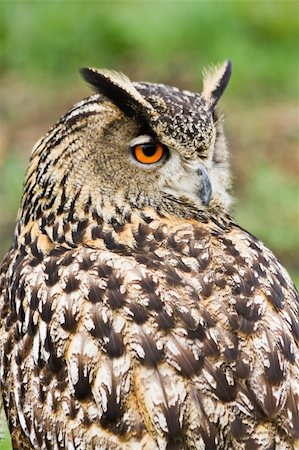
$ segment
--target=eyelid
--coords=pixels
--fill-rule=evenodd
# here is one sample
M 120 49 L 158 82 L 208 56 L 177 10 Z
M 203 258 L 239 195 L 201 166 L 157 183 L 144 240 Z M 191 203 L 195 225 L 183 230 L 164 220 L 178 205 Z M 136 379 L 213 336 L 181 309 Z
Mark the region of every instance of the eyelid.
M 129 145 L 130 147 L 134 147 L 138 145 L 146 144 L 151 143 L 155 143 L 155 141 L 153 137 L 148 135 L 140 135 L 130 141 Z

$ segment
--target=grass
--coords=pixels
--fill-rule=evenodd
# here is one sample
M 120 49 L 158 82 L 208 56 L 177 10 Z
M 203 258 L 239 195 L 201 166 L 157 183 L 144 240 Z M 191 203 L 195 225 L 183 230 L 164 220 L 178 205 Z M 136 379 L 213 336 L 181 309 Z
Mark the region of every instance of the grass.
M 226 120 L 232 154 L 236 201 L 232 212 L 240 224 L 263 240 L 274 252 L 290 272 L 299 286 L 298 235 L 298 152 L 296 136 L 298 129 L 298 78 L 299 74 L 297 52 L 299 3 L 294 1 L 261 1 L 257 2 L 247 1 L 122 1 L 2 1 L 0 3 L 0 75 L 1 81 L 0 146 L 0 258 L 7 250 L 11 241 L 24 176 L 30 151 L 34 143 L 71 104 L 88 93 L 78 75 L 78 68 L 82 66 L 105 67 L 123 71 L 133 79 L 142 79 L 173 84 L 198 91 L 201 86 L 201 71 L 204 66 L 229 58 L 233 60 L 233 77 L 220 107 L 227 111 Z M 0 443 L 0 450 L 10 450 L 9 438 Z
M 11 440 L 9 434 L 8 429 L 5 422 L 4 421 L 3 432 L 3 438 L 2 442 L 0 439 L 0 450 L 11 450 Z
M 260 1 L 257 9 L 250 1 L 199 1 L 171 2 L 167 1 L 81 2 L 54 1 L 50 2 L 1 1 L 1 68 L 3 76 L 8 75 L 23 81 L 42 83 L 46 86 L 56 83 L 67 84 L 75 79 L 78 66 L 90 65 L 99 67 L 103 66 L 125 71 L 129 75 L 160 81 L 190 82 L 197 89 L 202 68 L 208 64 L 230 58 L 235 62 L 235 75 L 232 86 L 236 95 L 250 98 L 260 96 L 281 98 L 292 97 L 298 91 L 296 78 L 297 62 L 298 17 L 299 5 L 292 1 Z
M 0 229 L 1 233 L 0 248 L 0 259 L 7 250 L 12 240 L 13 232 L 16 220 L 17 209 L 21 198 L 23 180 L 25 173 L 25 162 L 16 151 L 11 151 L 5 161 L 0 167 Z

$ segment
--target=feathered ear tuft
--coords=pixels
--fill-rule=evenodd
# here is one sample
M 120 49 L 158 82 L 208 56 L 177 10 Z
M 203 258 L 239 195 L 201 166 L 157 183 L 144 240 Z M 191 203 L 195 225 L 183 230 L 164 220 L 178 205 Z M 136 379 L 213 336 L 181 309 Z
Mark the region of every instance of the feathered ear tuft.
M 215 66 L 211 68 L 204 71 L 203 76 L 204 74 L 203 85 L 203 90 L 201 94 L 204 99 L 210 104 L 212 109 L 215 107 L 218 101 L 222 95 L 229 82 L 231 76 L 232 68 L 232 63 L 228 60 L 223 63 L 223 64 Z
M 100 70 L 92 68 L 83 68 L 79 70 L 83 77 L 92 87 L 95 91 L 102 94 L 112 101 L 116 105 L 127 115 L 131 117 L 137 114 L 144 114 L 145 110 L 152 109 L 151 105 L 146 101 L 136 89 L 128 78 L 124 74 L 112 71 L 104 70 L 106 69 Z

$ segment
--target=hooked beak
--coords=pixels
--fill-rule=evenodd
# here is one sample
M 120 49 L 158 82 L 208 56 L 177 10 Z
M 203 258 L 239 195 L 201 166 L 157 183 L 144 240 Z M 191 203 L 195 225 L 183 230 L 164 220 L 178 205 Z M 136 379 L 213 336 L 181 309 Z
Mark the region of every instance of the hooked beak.
M 201 187 L 199 191 L 199 195 L 202 202 L 204 206 L 208 206 L 210 202 L 212 195 L 212 188 L 210 180 L 207 172 L 205 168 L 201 163 L 200 166 L 198 170 L 198 172 L 201 178 Z

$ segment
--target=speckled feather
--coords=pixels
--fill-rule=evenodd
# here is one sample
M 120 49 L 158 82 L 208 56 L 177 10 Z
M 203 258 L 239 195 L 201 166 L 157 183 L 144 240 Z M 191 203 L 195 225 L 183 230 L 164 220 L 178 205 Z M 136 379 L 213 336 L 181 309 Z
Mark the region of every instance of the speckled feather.
M 79 103 L 56 124 L 34 149 L 27 175 L 13 247 L 2 261 L 0 283 L 0 365 L 3 402 L 15 449 L 168 449 L 263 449 L 290 450 L 296 448 L 299 436 L 298 406 L 299 402 L 299 330 L 297 293 L 288 275 L 273 255 L 261 242 L 238 226 L 226 211 L 226 191 L 229 187 L 226 148 L 215 158 L 217 148 L 216 135 L 222 143 L 221 129 L 202 97 L 159 85 L 136 83 L 134 87 L 144 99 L 142 120 L 136 121 L 136 105 L 125 106 L 135 110 L 132 117 L 99 93 Z M 193 198 L 165 194 L 159 199 L 150 186 L 146 194 L 140 193 L 128 173 L 130 183 L 125 184 L 117 158 L 104 156 L 117 132 L 125 136 L 143 134 L 148 130 L 171 148 L 178 148 L 186 160 L 199 157 L 205 162 L 215 193 L 208 208 L 196 203 Z M 103 170 L 112 158 L 114 175 Z M 139 99 L 131 86 L 130 96 Z M 98 169 L 99 153 L 102 166 Z

